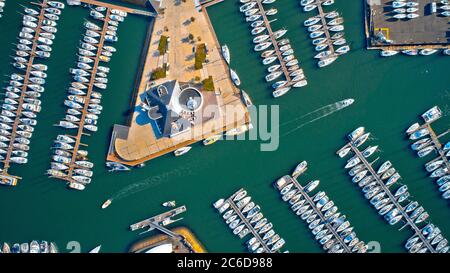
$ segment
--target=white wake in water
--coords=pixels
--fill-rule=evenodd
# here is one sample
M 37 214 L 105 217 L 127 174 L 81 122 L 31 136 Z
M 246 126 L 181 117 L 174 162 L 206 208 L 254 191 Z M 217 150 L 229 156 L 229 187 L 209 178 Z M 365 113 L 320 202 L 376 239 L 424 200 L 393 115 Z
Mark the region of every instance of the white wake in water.
M 112 200 L 119 200 L 150 188 L 158 186 L 170 180 L 169 178 L 183 177 L 191 174 L 193 169 L 189 166 L 183 166 L 172 170 L 158 175 L 149 177 L 126 187 L 125 187 L 108 199 Z
M 352 99 L 346 99 L 319 108 L 306 114 L 302 116 L 286 122 L 281 124 L 280 128 L 286 125 L 296 122 L 301 122 L 301 124 L 281 135 L 282 136 L 286 136 L 296 131 L 309 124 L 319 120 L 341 110 L 342 110 L 353 104 L 354 100 Z

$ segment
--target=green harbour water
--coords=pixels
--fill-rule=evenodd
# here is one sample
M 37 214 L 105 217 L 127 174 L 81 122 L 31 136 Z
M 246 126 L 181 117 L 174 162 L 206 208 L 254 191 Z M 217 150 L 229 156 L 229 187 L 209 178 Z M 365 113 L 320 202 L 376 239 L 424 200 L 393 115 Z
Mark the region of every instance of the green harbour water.
M 438 132 L 444 132 L 449 126 L 450 79 L 448 72 L 450 58 L 437 54 L 427 57 L 396 56 L 391 58 L 380 58 L 377 51 L 366 51 L 363 24 L 363 1 L 339 1 L 329 10 L 338 9 L 345 18 L 345 33 L 352 50 L 327 68 L 318 69 L 313 59 L 314 51 L 302 22 L 315 13 L 303 14 L 297 0 L 280 0 L 271 5 L 279 10 L 272 29 L 285 28 L 289 30 L 285 37 L 289 38 L 308 79 L 308 87 L 293 90 L 279 99 L 272 99 L 270 85 L 263 80 L 266 73 L 258 53 L 254 52 L 249 28 L 238 8 L 237 1 L 228 0 L 207 9 L 220 42 L 229 46 L 231 53 L 231 66 L 239 73 L 243 87 L 256 105 L 280 105 L 280 145 L 275 152 L 260 152 L 261 141 L 223 141 L 207 147 L 195 143 L 191 152 L 179 158 L 169 155 L 151 161 L 143 168 L 124 173 L 109 173 L 104 165 L 113 124 L 125 124 L 148 19 L 131 14 L 119 27 L 119 41 L 114 46 L 119 50 L 112 58 L 108 89 L 103 92 L 103 111 L 99 121 L 99 131 L 82 140 L 88 145 L 89 157 L 95 164 L 93 182 L 82 192 L 67 190 L 63 181 L 48 178 L 43 174 L 50 164 L 52 140 L 65 130 L 53 126 L 66 113 L 63 103 L 70 80 L 69 69 L 76 62 L 76 50 L 83 31 L 82 23 L 89 15 L 88 10 L 80 7 L 66 7 L 60 20 L 51 59 L 42 62 L 49 65 L 46 91 L 41 97 L 43 111 L 37 116 L 38 123 L 30 145 L 29 163 L 23 166 L 15 165 L 10 172 L 23 177 L 16 188 L 0 187 L 0 242 L 25 242 L 33 239 L 55 241 L 62 252 L 66 252 L 66 243 L 78 240 L 84 253 L 101 243 L 103 252 L 125 252 L 132 243 L 154 233 L 143 235 L 127 230 L 130 224 L 165 211 L 161 203 L 170 199 L 186 205 L 188 210 L 183 220 L 175 224 L 190 227 L 210 252 L 244 252 L 244 241 L 233 235 L 211 204 L 219 198 L 227 197 L 243 186 L 261 207 L 264 214 L 274 225 L 275 231 L 287 241 L 284 249 L 294 252 L 323 252 L 304 223 L 297 217 L 280 198 L 272 183 L 279 177 L 290 172 L 299 161 L 308 160 L 309 170 L 299 180 L 304 183 L 314 179 L 320 179 L 319 189 L 325 191 L 353 225 L 359 238 L 365 241 L 379 241 L 382 252 L 405 252 L 403 244 L 412 233 L 408 227 L 398 232 L 399 226 L 389 226 L 376 212 L 344 171 L 345 161 L 334 154 L 345 143 L 345 134 L 359 126 L 363 126 L 374 135 L 369 145 L 380 145 L 378 165 L 389 158 L 402 176 L 401 183 L 407 184 L 411 195 L 429 212 L 431 221 L 440 227 L 445 237 L 450 235 L 449 203 L 441 198 L 434 181 L 428 177 L 422 165 L 433 157 L 420 159 L 412 153 L 403 130 L 420 119 L 419 115 L 436 104 L 447 114 L 432 126 Z M 13 73 L 11 57 L 21 25 L 20 4 L 31 2 L 7 0 L 4 15 L 0 20 L 0 75 Z M 347 98 L 355 98 L 355 103 L 349 107 L 331 114 L 327 111 L 304 115 Z M 112 196 L 113 202 L 107 210 L 100 210 L 101 203 Z M 7 87 L 5 76 L 0 87 Z

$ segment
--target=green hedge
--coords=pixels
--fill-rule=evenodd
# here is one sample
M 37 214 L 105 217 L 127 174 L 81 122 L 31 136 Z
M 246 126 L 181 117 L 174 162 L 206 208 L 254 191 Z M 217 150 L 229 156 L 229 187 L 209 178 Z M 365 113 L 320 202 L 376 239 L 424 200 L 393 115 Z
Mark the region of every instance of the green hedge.
M 166 68 L 164 67 L 160 68 L 157 68 L 153 70 L 151 76 L 151 80 L 155 80 L 163 78 L 167 77 L 166 76 Z
M 202 81 L 203 85 L 203 89 L 206 91 L 214 91 L 215 89 L 213 80 L 212 76 L 210 76 L 206 79 L 205 79 Z
M 197 71 L 198 70 L 203 68 L 203 63 L 205 62 L 206 58 L 206 48 L 205 44 L 201 44 L 197 46 L 195 53 L 195 63 L 194 67 Z
M 167 49 L 168 41 L 168 37 L 163 35 L 162 35 L 160 39 L 158 47 L 158 52 L 159 50 L 160 55 L 164 55 L 166 53 Z

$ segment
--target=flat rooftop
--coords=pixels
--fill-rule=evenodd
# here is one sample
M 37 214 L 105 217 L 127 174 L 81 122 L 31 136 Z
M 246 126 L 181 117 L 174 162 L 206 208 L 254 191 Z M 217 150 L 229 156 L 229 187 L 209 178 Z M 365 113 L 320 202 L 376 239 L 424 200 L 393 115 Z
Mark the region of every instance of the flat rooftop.
M 393 0 L 367 0 L 367 10 L 368 24 L 369 46 L 420 46 L 429 45 L 437 47 L 448 47 L 450 43 L 450 17 L 446 17 L 441 15 L 442 10 L 438 0 L 433 1 L 427 0 L 415 0 L 419 5 L 416 7 L 418 10 L 414 12 L 420 16 L 413 19 L 397 19 L 393 17 L 396 14 L 392 6 Z M 381 42 L 375 38 L 380 31 L 387 40 L 392 40 L 389 44 Z M 437 3 L 437 12 L 432 13 L 431 6 L 432 1 Z

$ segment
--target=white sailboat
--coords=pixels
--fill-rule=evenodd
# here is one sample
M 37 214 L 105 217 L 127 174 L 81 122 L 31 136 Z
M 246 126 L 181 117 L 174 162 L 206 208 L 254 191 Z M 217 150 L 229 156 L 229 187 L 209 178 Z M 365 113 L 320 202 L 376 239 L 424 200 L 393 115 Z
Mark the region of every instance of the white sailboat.
M 240 79 L 238 75 L 234 70 L 230 68 L 230 74 L 231 78 L 236 86 L 239 86 L 241 83 Z
M 174 155 L 176 156 L 180 156 L 185 154 L 190 151 L 192 147 L 188 146 L 184 147 L 178 149 L 174 151 Z
M 101 248 L 101 245 L 100 245 L 96 247 L 90 251 L 88 252 L 91 253 L 99 253 Z
M 230 64 L 230 53 L 229 49 L 227 45 L 223 45 L 221 49 L 222 50 L 222 54 L 224 58 L 228 65 Z

